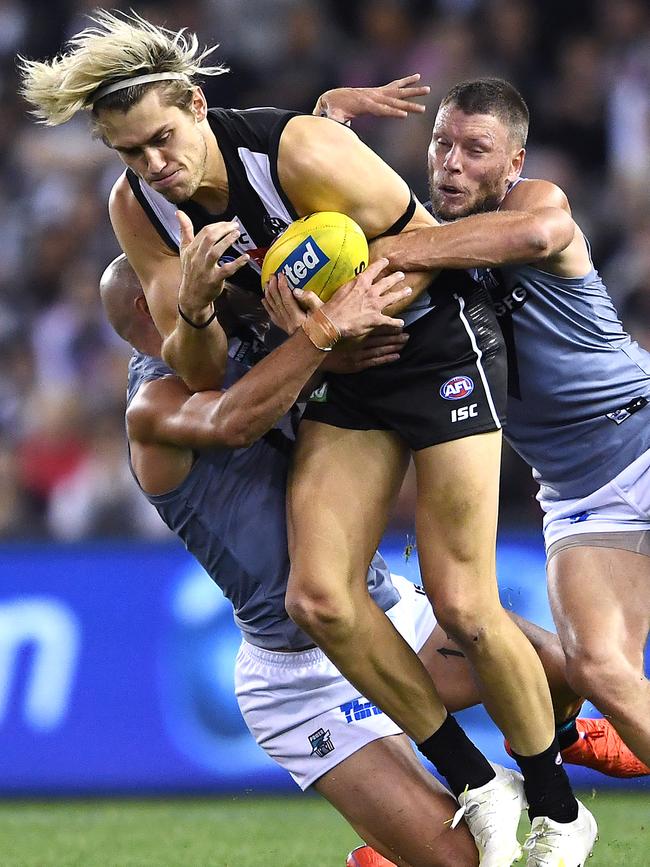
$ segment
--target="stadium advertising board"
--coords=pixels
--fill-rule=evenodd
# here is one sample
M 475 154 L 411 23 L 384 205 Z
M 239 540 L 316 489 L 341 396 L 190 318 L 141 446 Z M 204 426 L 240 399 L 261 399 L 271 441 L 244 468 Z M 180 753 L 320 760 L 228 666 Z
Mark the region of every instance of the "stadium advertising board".
M 244 726 L 234 697 L 233 666 L 239 640 L 228 602 L 181 546 L 96 545 L 62 547 L 12 546 L 0 547 L 0 743 L 2 751 L 0 793 L 7 795 L 262 791 L 295 789 L 289 777 L 261 752 Z M 504 603 L 544 626 L 551 626 L 545 592 L 543 552 L 537 540 L 504 539 L 499 548 L 499 571 Z M 499 737 L 481 709 L 464 712 L 469 731 L 490 757 L 507 762 Z M 416 555 L 405 558 L 403 540 L 388 543 L 382 550 L 394 571 L 418 581 Z M 611 784 L 611 779 L 571 768 L 575 780 L 586 785 Z M 374 709 L 360 705 L 342 710 L 358 721 Z

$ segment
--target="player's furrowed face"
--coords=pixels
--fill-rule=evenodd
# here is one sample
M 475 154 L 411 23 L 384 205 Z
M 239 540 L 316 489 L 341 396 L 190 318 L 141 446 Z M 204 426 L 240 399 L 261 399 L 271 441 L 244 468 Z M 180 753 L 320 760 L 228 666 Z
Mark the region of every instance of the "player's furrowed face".
M 122 161 L 148 184 L 172 203 L 180 203 L 192 197 L 203 180 L 206 171 L 207 145 L 195 114 L 177 107 L 166 105 L 160 101 L 160 90 L 156 88 L 149 91 L 125 113 L 118 110 L 101 110 L 98 119 L 101 124 L 104 140 L 108 146 L 117 151 Z
M 509 184 L 519 176 L 523 164 L 524 150 L 513 145 L 508 129 L 500 119 L 492 115 L 480 114 L 468 115 L 454 105 L 449 104 L 441 108 L 436 118 L 428 154 L 430 194 L 434 212 L 443 220 L 451 220 L 478 212 L 495 210 L 506 194 Z

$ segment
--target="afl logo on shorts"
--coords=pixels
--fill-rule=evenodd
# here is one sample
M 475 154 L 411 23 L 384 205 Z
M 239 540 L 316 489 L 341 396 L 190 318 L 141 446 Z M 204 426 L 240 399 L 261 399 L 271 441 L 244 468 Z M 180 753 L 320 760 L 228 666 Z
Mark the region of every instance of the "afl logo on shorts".
M 469 396 L 474 391 L 474 384 L 471 378 L 464 376 L 456 376 L 446 381 L 440 388 L 440 396 L 446 400 L 460 400 Z

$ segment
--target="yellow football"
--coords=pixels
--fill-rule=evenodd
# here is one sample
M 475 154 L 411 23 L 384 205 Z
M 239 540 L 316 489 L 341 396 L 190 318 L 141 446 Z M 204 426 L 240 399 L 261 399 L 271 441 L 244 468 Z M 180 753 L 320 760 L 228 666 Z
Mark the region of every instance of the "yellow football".
M 284 272 L 290 287 L 312 291 L 325 302 L 341 286 L 363 270 L 368 265 L 368 245 L 365 235 L 356 222 L 346 215 L 336 212 L 318 212 L 294 221 L 276 240 L 268 250 L 263 262 L 261 280 L 264 288 L 272 274 Z

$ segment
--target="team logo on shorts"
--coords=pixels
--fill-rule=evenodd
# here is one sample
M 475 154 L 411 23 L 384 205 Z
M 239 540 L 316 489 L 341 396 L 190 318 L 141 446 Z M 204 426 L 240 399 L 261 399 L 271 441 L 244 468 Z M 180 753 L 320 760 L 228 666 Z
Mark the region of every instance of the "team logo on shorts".
M 460 400 L 469 396 L 474 391 L 474 382 L 470 377 L 464 376 L 456 376 L 444 382 L 439 391 L 441 397 L 447 400 Z
M 335 748 L 332 742 L 330 731 L 321 728 L 308 736 L 312 749 L 311 756 L 315 755 L 321 758 L 332 752 Z

